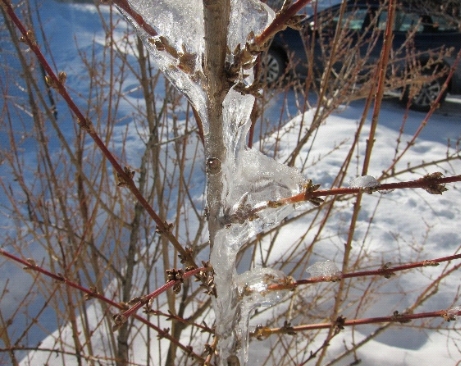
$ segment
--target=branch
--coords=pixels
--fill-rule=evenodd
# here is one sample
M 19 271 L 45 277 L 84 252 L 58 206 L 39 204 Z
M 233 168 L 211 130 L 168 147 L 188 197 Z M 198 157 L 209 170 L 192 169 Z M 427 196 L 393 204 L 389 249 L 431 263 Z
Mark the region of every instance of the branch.
M 27 44 L 36 56 L 38 60 L 45 70 L 47 84 L 54 88 L 63 98 L 72 112 L 76 116 L 78 125 L 88 133 L 115 170 L 119 183 L 117 184 L 128 188 L 147 212 L 157 225 L 157 232 L 163 234 L 172 243 L 175 248 L 181 255 L 186 256 L 187 252 L 174 235 L 170 231 L 171 228 L 169 224 L 161 219 L 153 209 L 136 186 L 133 180 L 134 172 L 127 167 L 122 168 L 114 156 L 108 149 L 95 130 L 90 120 L 87 119 L 72 99 L 64 85 L 66 75 L 63 71 L 57 75 L 53 70 L 41 51 L 37 43 L 34 35 L 32 31 L 26 29 L 21 20 L 17 17 L 11 4 L 8 0 L 0 0 L 3 7 L 10 18 L 16 26 L 22 35 L 21 40 Z M 188 258 L 188 265 L 196 266 L 192 258 Z M 117 2 L 127 4 L 125 0 L 121 0 Z
M 401 182 L 382 184 L 377 183 L 371 187 L 343 187 L 326 190 L 318 190 L 319 186 L 314 184 L 310 181 L 306 184 L 304 191 L 296 195 L 274 201 L 266 201 L 249 208 L 245 205 L 241 205 L 232 213 L 225 216 L 223 220 L 226 225 L 256 218 L 258 213 L 268 208 L 277 208 L 286 205 L 308 201 L 317 206 L 321 204 L 324 200 L 319 197 L 334 196 L 352 194 L 358 194 L 364 192 L 368 193 L 390 191 L 397 189 L 409 189 L 422 188 L 431 194 L 441 194 L 446 191 L 445 184 L 461 181 L 461 175 L 445 177 L 439 172 L 428 174 L 423 177 L 416 180 Z
M 130 304 L 134 304 L 133 306 L 118 315 L 124 318 L 127 318 L 134 315 L 140 308 L 146 305 L 148 306 L 152 299 L 158 296 L 167 290 L 176 286 L 179 286 L 179 291 L 182 282 L 186 279 L 192 276 L 196 275 L 200 272 L 204 272 L 208 270 L 206 267 L 202 267 L 198 268 L 195 268 L 185 272 L 181 270 L 168 270 L 167 273 L 169 278 L 174 277 L 165 284 L 160 287 L 149 294 L 141 297 L 135 298 L 130 301 Z M 147 312 L 152 312 L 149 308 Z M 176 289 L 175 292 L 179 292 Z M 173 276 L 170 275 L 173 273 Z
M 127 0 L 112 0 L 113 3 L 121 9 L 128 15 L 145 31 L 151 36 L 156 36 L 157 32 L 147 23 L 146 23 L 141 15 L 131 8 Z
M 126 310 L 126 304 L 117 302 L 110 299 L 100 293 L 94 288 L 86 288 L 77 283 L 70 280 L 59 273 L 53 273 L 37 265 L 34 260 L 30 259 L 24 260 L 0 248 L 0 254 L 14 261 L 23 265 L 25 270 L 32 270 L 38 272 L 47 276 L 70 287 L 74 288 L 84 293 L 86 299 L 96 298 L 120 310 Z M 194 352 L 190 346 L 186 346 L 181 343 L 170 334 L 168 328 L 162 329 L 141 316 L 133 313 L 133 317 L 156 331 L 159 338 L 165 338 L 182 349 L 191 357 L 202 363 L 205 362 L 203 358 Z M 170 281 L 159 289 L 148 295 L 152 298 L 163 292 L 167 289 L 174 286 L 179 280 L 177 281 Z M 186 272 L 185 276 L 189 277 L 205 269 L 206 268 L 199 268 Z M 121 313 L 114 316 L 116 326 L 127 319 L 121 317 Z
M 329 275 L 312 277 L 307 279 L 295 280 L 289 277 L 287 279 L 284 283 L 269 285 L 266 290 L 274 291 L 286 289 L 290 290 L 300 285 L 310 284 L 324 282 L 335 282 L 342 279 L 369 276 L 383 276 L 387 278 L 394 276 L 396 272 L 422 267 L 437 266 L 441 263 L 450 261 L 452 260 L 461 259 L 461 254 L 454 255 L 433 259 L 409 263 L 392 267 L 388 264 L 383 265 L 381 268 L 373 270 L 344 273 L 337 273 Z
M 267 45 L 275 34 L 287 28 L 287 27 L 296 25 L 303 18 L 296 16 L 296 13 L 302 9 L 305 5 L 312 0 L 299 0 L 291 6 L 291 0 L 285 0 L 285 1 L 281 9 L 276 15 L 276 16 L 270 25 L 259 35 L 255 37 L 254 44 L 255 51 L 259 51 L 264 50 Z
M 394 311 L 393 315 L 389 316 L 365 318 L 348 320 L 340 315 L 335 322 L 311 324 L 307 325 L 291 326 L 290 323 L 285 323 L 284 326 L 277 328 L 257 327 L 255 331 L 250 335 L 261 340 L 273 334 L 288 334 L 292 335 L 298 332 L 309 330 L 328 329 L 334 328 L 338 332 L 346 326 L 351 326 L 380 323 L 398 323 L 403 324 L 418 319 L 442 317 L 446 321 L 455 321 L 457 316 L 461 316 L 461 308 L 459 307 L 454 308 L 413 314 L 407 313 L 399 313 L 398 311 Z

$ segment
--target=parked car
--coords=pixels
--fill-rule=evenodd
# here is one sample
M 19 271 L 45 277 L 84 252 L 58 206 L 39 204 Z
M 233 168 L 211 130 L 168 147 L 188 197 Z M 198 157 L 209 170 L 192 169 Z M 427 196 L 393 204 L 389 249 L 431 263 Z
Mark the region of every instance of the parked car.
M 370 77 L 368 71 L 380 58 L 387 21 L 387 6 L 382 6 L 382 1 L 372 0 L 348 1 L 344 14 L 340 17 L 341 3 L 316 13 L 302 22 L 300 31 L 289 28 L 276 35 L 263 61 L 265 73 L 266 82 L 273 83 L 280 79 L 287 71 L 287 65 L 291 66 L 290 73 L 301 79 L 312 77 L 319 80 L 325 69 L 332 52 L 331 47 L 337 29 L 344 33 L 340 47 L 353 53 L 352 58 L 346 57 L 346 53 L 334 62 L 333 69 L 337 74 L 346 61 L 362 59 L 363 65 L 360 75 Z M 454 94 L 461 94 L 461 62 L 456 63 L 456 57 L 461 48 L 461 32 L 457 23 L 451 21 L 440 12 L 429 12 L 408 2 L 403 4 L 399 2 L 396 10 L 393 31 L 392 57 L 388 74 L 401 79 L 400 87 L 404 101 L 410 100 L 412 108 L 425 111 L 429 109 L 440 93 L 452 66 L 454 70 L 447 89 L 441 97 L 440 102 L 444 100 L 447 92 Z M 410 84 L 416 85 L 419 77 L 419 87 L 411 89 Z

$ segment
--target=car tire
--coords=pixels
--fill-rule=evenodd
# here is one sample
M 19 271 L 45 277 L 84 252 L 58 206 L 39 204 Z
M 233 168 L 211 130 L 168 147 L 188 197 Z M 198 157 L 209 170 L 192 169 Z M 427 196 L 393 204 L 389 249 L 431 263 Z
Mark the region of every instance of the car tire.
M 410 89 L 411 88 L 407 87 L 404 94 L 404 102 L 408 103 L 410 104 L 410 108 L 417 111 L 428 112 L 439 95 L 442 91 L 445 78 L 443 77 L 439 77 L 435 79 L 423 84 L 417 94 L 410 99 Z M 432 75 L 438 71 L 434 69 L 433 70 L 424 72 L 421 74 L 428 76 Z M 446 97 L 447 91 L 445 90 L 439 100 L 440 105 L 444 101 Z
M 282 77 L 285 72 L 286 64 L 284 59 L 280 53 L 274 49 L 269 49 L 263 58 L 261 64 L 263 72 L 261 78 L 263 83 L 270 85 L 276 84 L 281 81 Z

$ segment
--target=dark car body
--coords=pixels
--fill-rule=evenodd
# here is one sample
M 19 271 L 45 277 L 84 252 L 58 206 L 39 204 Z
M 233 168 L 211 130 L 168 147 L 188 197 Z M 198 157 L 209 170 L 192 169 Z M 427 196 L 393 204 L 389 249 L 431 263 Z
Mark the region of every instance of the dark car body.
M 337 30 L 344 32 L 341 42 L 348 45 L 341 44 L 337 47 L 344 47 L 355 53 L 354 57 L 360 57 L 366 65 L 375 65 L 381 56 L 387 20 L 387 6 L 383 6 L 381 1 L 348 1 L 344 13 L 340 16 L 341 3 L 316 13 L 303 21 L 301 31 L 289 28 L 276 35 L 269 50 L 269 57 L 275 58 L 282 70 L 288 62 L 292 67 L 292 73 L 301 78 L 307 78 L 313 72 L 318 78 L 324 71 L 331 53 L 332 44 Z M 421 73 L 439 75 L 421 86 L 421 93 L 427 93 L 426 98 L 413 101 L 414 107 L 421 110 L 428 109 L 440 91 L 444 82 L 453 66 L 454 70 L 446 91 L 453 94 L 461 94 L 461 62 L 457 62 L 457 55 L 461 48 L 461 32 L 458 27 L 460 23 L 452 22 L 441 13 L 430 13 L 425 9 L 408 3 L 404 4 L 398 3 L 396 10 L 393 32 L 391 71 L 410 80 L 414 71 L 411 65 L 419 65 Z M 347 56 L 334 60 L 334 69 L 339 70 Z

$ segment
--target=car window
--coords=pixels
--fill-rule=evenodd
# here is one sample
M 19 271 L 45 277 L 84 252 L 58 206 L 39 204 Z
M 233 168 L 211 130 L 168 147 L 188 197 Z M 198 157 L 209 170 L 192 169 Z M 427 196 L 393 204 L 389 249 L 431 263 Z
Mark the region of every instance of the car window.
M 438 32 L 453 32 L 458 31 L 458 25 L 454 21 L 450 21 L 448 18 L 441 15 L 432 15 L 432 18 Z
M 399 32 L 405 32 L 414 31 L 418 33 L 448 32 L 457 30 L 456 26 L 445 17 L 441 15 L 434 15 L 420 14 L 413 12 L 409 12 L 398 10 L 395 16 L 394 31 Z M 378 27 L 379 30 L 385 30 L 389 13 L 384 9 L 379 16 Z
M 350 9 L 346 10 L 341 20 L 338 11 L 332 12 L 327 11 L 322 13 L 322 15 L 317 22 L 313 21 L 310 24 L 311 29 L 318 29 L 323 31 L 323 32 L 331 30 L 332 31 L 336 30 L 339 21 L 340 23 L 340 29 L 355 31 L 360 31 L 363 26 L 368 13 L 368 9 Z
M 352 10 L 346 11 L 341 21 L 341 29 L 345 29 L 357 31 L 361 30 L 363 26 L 366 17 L 368 13 L 368 9 L 350 9 Z M 340 20 L 338 15 L 335 19 L 336 23 Z
M 399 32 L 407 32 L 413 30 L 417 27 L 416 32 L 423 32 L 424 26 L 423 24 L 429 25 L 431 22 L 430 18 L 423 20 L 419 14 L 397 10 L 395 15 L 394 28 L 393 30 Z M 383 10 L 380 14 L 378 22 L 378 30 L 385 30 L 388 19 L 388 14 L 387 10 Z

